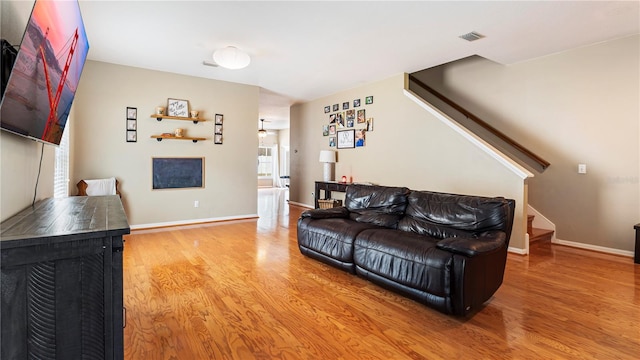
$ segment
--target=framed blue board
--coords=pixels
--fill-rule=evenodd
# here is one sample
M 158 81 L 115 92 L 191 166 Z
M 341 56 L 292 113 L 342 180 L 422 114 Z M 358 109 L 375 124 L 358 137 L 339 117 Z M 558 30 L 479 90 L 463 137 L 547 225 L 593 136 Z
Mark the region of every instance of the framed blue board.
M 200 188 L 204 187 L 204 158 L 185 158 L 175 157 L 173 158 L 152 158 L 152 171 L 153 177 L 152 181 L 153 185 L 152 189 L 166 189 L 189 188 Z

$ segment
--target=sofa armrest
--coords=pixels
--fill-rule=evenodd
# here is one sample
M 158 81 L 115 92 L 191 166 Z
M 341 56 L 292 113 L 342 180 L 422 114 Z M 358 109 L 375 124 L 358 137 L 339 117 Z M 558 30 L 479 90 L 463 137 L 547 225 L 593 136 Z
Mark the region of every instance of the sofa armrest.
M 466 237 L 459 237 L 445 238 L 437 243 L 437 248 L 469 257 L 473 257 L 492 252 L 506 245 L 506 234 L 502 231 L 489 231 L 481 234 L 476 238 Z
M 331 218 L 349 218 L 349 211 L 344 207 L 333 207 L 335 208 L 321 209 L 313 209 L 304 211 L 301 215 L 301 218 L 324 219 Z

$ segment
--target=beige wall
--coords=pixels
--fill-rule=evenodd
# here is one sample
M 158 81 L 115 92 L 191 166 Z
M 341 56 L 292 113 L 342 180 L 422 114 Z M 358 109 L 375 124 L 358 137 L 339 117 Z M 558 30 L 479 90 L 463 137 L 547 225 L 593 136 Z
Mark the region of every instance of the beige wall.
M 114 176 L 120 180 L 124 206 L 131 225 L 136 226 L 206 219 L 229 218 L 255 215 L 257 210 L 256 152 L 257 142 L 255 122 L 258 116 L 258 87 L 192 77 L 92 61 L 88 61 L 84 70 L 74 106 L 75 114 L 72 126 L 72 185 L 85 178 L 100 178 Z M 151 163 L 153 157 L 205 157 L 205 187 L 196 189 L 152 190 Z M 201 117 L 212 121 L 216 112 L 224 115 L 224 145 L 215 145 L 212 139 L 214 130 L 213 121 L 194 124 L 189 121 L 156 120 L 150 117 L 158 106 L 166 106 L 167 98 L 188 99 L 192 108 L 201 112 Z M 138 107 L 138 142 L 128 144 L 125 139 L 126 106 Z M 210 140 L 197 142 L 172 140 L 155 141 L 150 135 L 173 131 L 177 127 L 185 128 L 187 136 L 206 137 Z M 194 207 L 195 200 L 199 201 L 199 208 Z
M 329 138 L 322 135 L 322 125 L 329 123 L 329 116 L 323 112 L 325 106 L 349 101 L 351 107 L 354 99 L 361 99 L 362 105 L 359 109 L 365 109 L 367 117 L 374 117 L 374 131 L 366 134 L 366 147 L 339 150 L 336 168 L 336 178 L 346 175 L 356 182 L 368 182 L 392 186 L 406 186 L 412 189 L 492 196 L 503 196 L 517 200 L 517 215 L 510 247 L 526 249 L 524 237 L 526 229 L 523 216 L 526 198 L 525 185 L 522 179 L 463 138 L 404 95 L 404 74 L 399 74 L 388 79 L 356 88 L 313 101 L 291 107 L 291 184 L 290 197 L 291 201 L 311 206 L 313 202 L 314 181 L 322 179 L 322 164 L 318 162 L 319 150 L 329 149 Z M 364 105 L 366 95 L 375 97 L 372 105 Z
M 0 131 L 0 221 L 7 219 L 31 204 L 33 200 L 38 174 L 42 144 L 4 131 Z M 33 1 L 8 1 L 2 0 L 0 4 L 0 37 L 6 39 L 13 44 L 20 44 L 33 5 Z M 55 147 L 50 145 L 44 145 L 41 173 L 36 196 L 37 200 L 53 196 L 53 183 Z
M 639 135 L 640 131 L 640 60 L 639 53 L 640 35 L 577 49 L 510 66 L 503 66 L 478 57 L 460 61 L 422 72 L 419 77 L 552 163 L 551 167 L 529 181 L 529 203 L 556 224 L 558 239 L 615 249 L 632 251 L 634 241 L 633 225 L 640 221 L 639 169 L 640 163 Z M 586 164 L 588 172 L 584 175 L 576 173 L 579 162 Z

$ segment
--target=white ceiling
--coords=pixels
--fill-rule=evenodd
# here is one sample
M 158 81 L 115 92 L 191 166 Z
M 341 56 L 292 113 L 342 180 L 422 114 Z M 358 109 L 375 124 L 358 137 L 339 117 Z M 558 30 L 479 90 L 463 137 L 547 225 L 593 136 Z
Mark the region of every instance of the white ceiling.
M 89 59 L 200 77 L 261 86 L 260 117 L 270 120 L 264 128 L 288 127 L 288 107 L 297 101 L 308 101 L 404 72 L 413 72 L 476 54 L 503 64 L 512 64 L 578 47 L 640 33 L 640 1 L 419 1 L 409 2 L 387 1 L 279 1 L 81 1 L 80 3 L 90 43 Z M 212 51 L 232 44 L 251 55 L 251 64 L 243 70 L 230 70 L 202 65 L 203 60 L 211 61 Z M 487 37 L 475 42 L 466 42 L 457 36 L 475 30 Z

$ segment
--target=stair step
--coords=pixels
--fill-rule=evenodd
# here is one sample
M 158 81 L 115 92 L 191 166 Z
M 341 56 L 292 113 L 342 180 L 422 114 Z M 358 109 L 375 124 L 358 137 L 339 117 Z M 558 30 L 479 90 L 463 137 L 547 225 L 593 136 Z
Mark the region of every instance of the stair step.
M 554 231 L 552 230 L 545 229 L 533 228 L 531 233 L 530 234 L 529 241 L 530 243 L 535 242 L 550 242 Z

